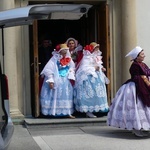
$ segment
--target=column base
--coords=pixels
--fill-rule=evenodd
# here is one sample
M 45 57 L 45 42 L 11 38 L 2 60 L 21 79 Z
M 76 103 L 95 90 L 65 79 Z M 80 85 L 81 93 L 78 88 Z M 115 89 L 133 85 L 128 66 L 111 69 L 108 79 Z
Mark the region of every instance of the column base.
M 17 125 L 18 124 L 23 124 L 24 123 L 24 119 L 25 117 L 19 110 L 15 109 L 16 110 L 10 110 L 10 115 L 13 123 Z

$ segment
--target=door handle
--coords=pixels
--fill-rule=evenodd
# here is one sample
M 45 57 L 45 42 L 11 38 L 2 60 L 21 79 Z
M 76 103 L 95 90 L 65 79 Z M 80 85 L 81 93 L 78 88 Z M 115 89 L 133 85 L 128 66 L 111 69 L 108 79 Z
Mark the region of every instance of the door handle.
M 31 63 L 31 66 L 35 65 L 33 64 L 35 63 Z M 41 65 L 40 61 L 38 64 L 39 65 Z

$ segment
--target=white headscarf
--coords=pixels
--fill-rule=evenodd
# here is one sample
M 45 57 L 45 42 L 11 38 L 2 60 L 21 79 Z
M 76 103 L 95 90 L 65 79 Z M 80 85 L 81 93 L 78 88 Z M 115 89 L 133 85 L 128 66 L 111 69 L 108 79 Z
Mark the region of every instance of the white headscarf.
M 136 58 L 141 51 L 144 50 L 139 46 L 137 46 L 129 52 L 125 57 L 126 57 L 130 56 L 131 58 L 131 60 L 137 59 Z
M 68 47 L 69 41 L 74 41 L 75 45 L 76 48 L 78 44 L 78 41 L 74 38 L 70 37 L 70 39 L 69 37 L 65 43 L 66 43 Z

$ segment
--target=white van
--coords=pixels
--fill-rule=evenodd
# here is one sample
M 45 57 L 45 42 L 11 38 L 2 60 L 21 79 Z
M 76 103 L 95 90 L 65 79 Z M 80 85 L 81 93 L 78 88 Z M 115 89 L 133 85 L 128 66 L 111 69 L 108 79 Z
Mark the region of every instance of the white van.
M 10 142 L 10 140 L 13 134 L 14 128 L 10 115 L 9 108 L 9 98 L 8 83 L 7 76 L 4 74 L 2 74 L 2 71 L 0 66 L 0 150 L 6 149 L 8 146 Z

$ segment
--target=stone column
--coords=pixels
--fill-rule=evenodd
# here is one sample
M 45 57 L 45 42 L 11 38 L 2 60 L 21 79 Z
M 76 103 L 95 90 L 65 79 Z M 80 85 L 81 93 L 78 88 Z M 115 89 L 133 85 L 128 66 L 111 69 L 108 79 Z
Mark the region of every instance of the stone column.
M 122 12 L 121 17 L 122 15 L 121 24 L 121 28 L 122 26 L 121 33 L 122 40 L 121 43 L 121 49 L 122 65 L 121 64 L 122 72 L 122 82 L 126 81 L 129 77 L 130 78 L 129 72 L 129 68 L 131 64 L 130 59 L 131 58 L 125 58 L 125 55 L 136 46 L 137 42 L 137 38 L 136 23 L 136 0 L 121 0 L 121 8 Z
M 17 116 L 21 114 L 18 108 L 18 100 L 19 102 L 18 95 L 18 91 L 19 93 L 18 86 L 18 81 L 17 66 L 17 62 L 18 58 L 17 57 L 17 53 L 16 36 L 16 27 L 12 27 L 8 28 L 5 28 L 4 31 L 4 51 L 5 49 L 4 58 L 4 68 L 5 73 L 8 77 L 9 92 L 9 96 L 10 108 L 11 116 Z M 15 0 L 2 0 L 1 3 L 2 10 L 5 10 L 15 8 Z

